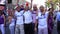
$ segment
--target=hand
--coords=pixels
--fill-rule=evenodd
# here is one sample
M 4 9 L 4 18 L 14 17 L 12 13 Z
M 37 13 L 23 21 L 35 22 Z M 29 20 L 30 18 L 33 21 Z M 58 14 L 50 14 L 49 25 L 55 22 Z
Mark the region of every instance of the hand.
M 5 23 L 4 26 L 5 27 L 6 27 Z
M 37 28 L 35 26 L 34 31 L 37 31 Z

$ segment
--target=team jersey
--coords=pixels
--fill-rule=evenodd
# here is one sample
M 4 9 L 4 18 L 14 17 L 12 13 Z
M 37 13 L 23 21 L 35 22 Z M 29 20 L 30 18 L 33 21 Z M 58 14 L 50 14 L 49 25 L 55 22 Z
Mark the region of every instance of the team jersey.
M 42 28 L 47 27 L 47 22 L 48 12 L 45 12 L 45 14 L 43 16 L 41 12 L 38 12 L 38 16 L 35 18 L 38 19 L 38 25 L 39 29 L 41 26 Z
M 23 12 L 25 11 L 19 11 L 21 12 L 16 11 L 15 13 L 16 19 L 17 17 L 16 24 L 20 24 L 18 25 L 23 24 Z
M 28 10 L 29 11 L 25 11 L 24 14 L 25 22 L 24 23 L 28 24 L 32 22 L 32 13 Z

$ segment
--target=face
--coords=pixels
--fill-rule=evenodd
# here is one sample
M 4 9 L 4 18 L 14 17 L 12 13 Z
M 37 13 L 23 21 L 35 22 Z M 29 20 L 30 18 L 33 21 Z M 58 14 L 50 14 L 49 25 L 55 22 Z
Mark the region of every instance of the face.
M 29 6 L 27 6 L 26 5 L 25 10 L 28 10 L 29 8 Z
M 8 15 L 11 15 L 11 11 L 12 13 L 11 9 L 8 9 Z
M 37 10 L 37 6 L 33 6 L 33 10 L 36 11 Z
M 19 12 L 20 11 L 20 7 L 19 6 L 15 9 Z
M 0 10 L 4 10 L 4 6 L 0 6 Z
M 40 6 L 40 10 L 43 12 L 44 11 L 44 7 L 42 6 Z

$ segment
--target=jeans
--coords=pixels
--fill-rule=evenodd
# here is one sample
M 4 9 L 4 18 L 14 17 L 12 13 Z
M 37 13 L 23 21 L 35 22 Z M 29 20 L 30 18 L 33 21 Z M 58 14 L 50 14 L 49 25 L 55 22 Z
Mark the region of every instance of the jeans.
M 12 34 L 14 34 L 14 26 L 9 26 L 10 32 Z
M 47 27 L 45 28 L 38 28 L 38 34 L 48 34 L 48 30 Z
M 2 33 L 3 34 L 5 34 L 5 31 L 4 24 L 0 24 L 0 29 Z
M 22 24 L 19 25 L 17 24 L 16 23 L 15 34 L 24 34 L 24 25 Z

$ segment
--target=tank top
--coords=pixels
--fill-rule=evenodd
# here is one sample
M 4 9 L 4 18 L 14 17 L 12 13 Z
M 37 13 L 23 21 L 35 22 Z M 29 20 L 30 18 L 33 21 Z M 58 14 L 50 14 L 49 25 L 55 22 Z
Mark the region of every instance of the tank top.
M 0 16 L 0 24 L 4 24 L 4 20 L 3 16 Z
M 10 25 L 10 26 L 14 26 L 15 24 L 15 19 L 13 17 Z

